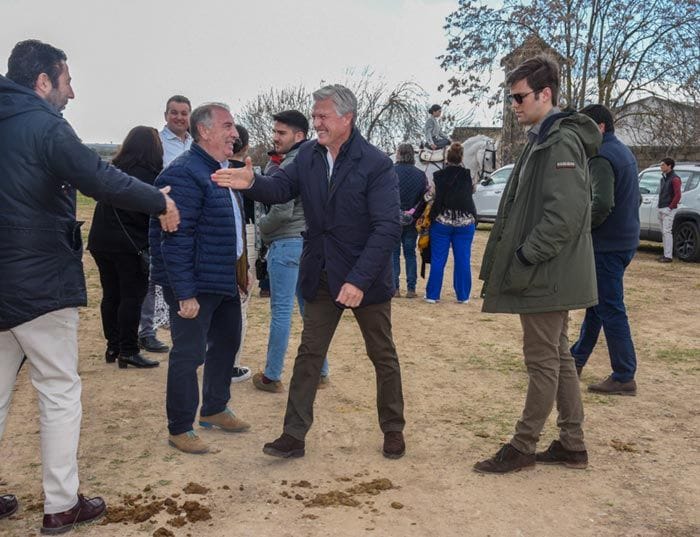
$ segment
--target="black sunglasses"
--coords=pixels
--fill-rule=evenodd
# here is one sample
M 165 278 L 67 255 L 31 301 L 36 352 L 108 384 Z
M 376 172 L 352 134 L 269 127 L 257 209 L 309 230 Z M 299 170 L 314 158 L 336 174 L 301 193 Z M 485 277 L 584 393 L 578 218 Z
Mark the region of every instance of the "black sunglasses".
M 539 93 L 540 90 L 532 90 L 531 92 L 525 93 L 508 94 L 507 97 L 508 100 L 511 105 L 514 100 L 517 104 L 522 104 L 524 100 L 524 98 L 531 94 L 535 93 Z

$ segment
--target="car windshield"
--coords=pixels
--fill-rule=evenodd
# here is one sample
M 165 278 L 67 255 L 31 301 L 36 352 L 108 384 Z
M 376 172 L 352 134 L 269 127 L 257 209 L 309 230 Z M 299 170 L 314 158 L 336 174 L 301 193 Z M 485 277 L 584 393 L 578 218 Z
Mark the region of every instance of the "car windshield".
M 639 177 L 639 183 L 640 189 L 647 189 L 642 191 L 642 193 L 656 195 L 658 192 L 660 184 L 661 174 L 660 169 L 643 171 Z M 674 170 L 681 180 L 682 186 L 682 191 L 687 191 L 696 188 L 700 181 L 700 174 L 695 174 L 689 170 Z
M 490 179 L 494 182 L 491 184 L 505 184 L 510 176 L 513 169 L 511 166 L 507 168 L 502 168 L 498 170 L 491 174 Z

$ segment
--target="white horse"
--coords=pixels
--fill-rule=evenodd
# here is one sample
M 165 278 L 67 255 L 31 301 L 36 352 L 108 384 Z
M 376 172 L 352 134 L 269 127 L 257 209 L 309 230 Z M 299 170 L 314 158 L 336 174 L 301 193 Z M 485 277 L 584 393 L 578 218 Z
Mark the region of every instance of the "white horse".
M 484 135 L 476 135 L 461 142 L 464 149 L 463 159 L 462 163 L 464 167 L 470 170 L 473 186 L 477 184 L 496 169 L 496 151 L 494 140 Z M 444 162 L 425 162 L 419 159 L 420 155 L 424 150 L 416 150 L 416 159 L 415 166 L 425 173 L 432 188 L 433 185 L 433 176 L 434 172 L 444 167 Z M 391 157 L 395 162 L 395 154 Z

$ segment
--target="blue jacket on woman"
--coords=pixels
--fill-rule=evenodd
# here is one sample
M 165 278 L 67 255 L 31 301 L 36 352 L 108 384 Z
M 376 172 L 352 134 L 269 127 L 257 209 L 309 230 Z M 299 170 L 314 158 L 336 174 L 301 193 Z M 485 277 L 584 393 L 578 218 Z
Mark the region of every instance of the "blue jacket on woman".
M 333 170 L 329 170 L 325 147 L 313 140 L 302 145 L 296 158 L 290 165 L 268 177 L 256 175 L 254 185 L 245 193 L 256 200 L 271 204 L 282 203 L 301 196 L 307 228 L 303 234 L 304 240 L 300 269 L 300 282 L 303 298 L 309 302 L 315 299 L 322 269 L 326 271 L 330 293 L 335 297 L 344 283 L 351 283 L 364 292 L 361 306 L 385 302 L 394 295 L 391 255 L 401 235 L 398 180 L 391 160 L 353 129 L 349 139 L 343 144 L 335 161 Z
M 157 189 L 125 174 L 100 159 L 98 155 L 83 144 L 58 111 L 33 91 L 0 76 L 0 255 L 0 330 L 10 329 L 47 313 L 61 309 L 86 305 L 87 300 L 82 261 L 81 222 L 76 221 L 76 190 L 95 199 L 124 209 L 156 214 L 165 210 L 165 198 Z
M 170 287 L 178 301 L 196 297 L 200 292 L 235 296 L 239 293 L 236 281 L 237 245 L 236 226 L 230 190 L 218 187 L 211 179 L 211 175 L 222 166 L 197 144 L 193 142 L 192 147 L 175 159 L 158 177 L 155 182 L 156 187 L 172 186 L 170 193 L 180 212 L 180 224 L 178 230 L 172 233 L 163 232 L 155 219 L 151 219 L 149 241 L 151 252 L 151 279 L 160 286 Z

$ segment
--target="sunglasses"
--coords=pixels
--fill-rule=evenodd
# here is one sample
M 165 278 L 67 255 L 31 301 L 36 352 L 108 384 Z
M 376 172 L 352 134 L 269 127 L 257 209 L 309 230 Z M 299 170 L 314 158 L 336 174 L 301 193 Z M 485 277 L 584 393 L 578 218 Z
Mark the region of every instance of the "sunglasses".
M 540 90 L 532 90 L 531 92 L 525 93 L 508 94 L 507 97 L 508 100 L 511 105 L 514 100 L 519 105 L 523 103 L 525 97 L 526 97 L 531 94 L 535 93 L 539 93 Z

